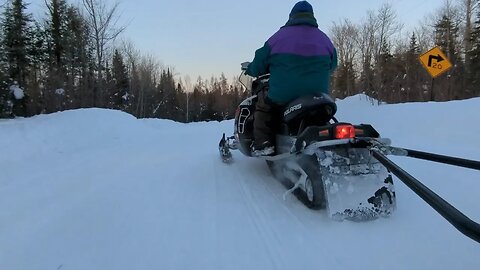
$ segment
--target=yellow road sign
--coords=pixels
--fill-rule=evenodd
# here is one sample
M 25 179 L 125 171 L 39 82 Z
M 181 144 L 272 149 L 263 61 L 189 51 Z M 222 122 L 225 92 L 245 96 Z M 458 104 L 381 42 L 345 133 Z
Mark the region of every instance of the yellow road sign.
M 445 72 L 452 67 L 452 65 L 445 55 L 440 49 L 439 47 L 435 47 L 426 53 L 420 56 L 420 60 L 423 65 L 433 78 L 434 78 L 440 75 Z

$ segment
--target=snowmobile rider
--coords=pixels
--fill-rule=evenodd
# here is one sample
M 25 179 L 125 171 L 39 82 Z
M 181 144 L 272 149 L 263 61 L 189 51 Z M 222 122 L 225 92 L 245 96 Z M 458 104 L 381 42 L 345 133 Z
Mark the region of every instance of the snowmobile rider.
M 256 50 L 254 59 L 248 66 L 245 74 L 255 77 L 270 73 L 268 92 L 263 90 L 259 92 L 254 119 L 254 141 L 252 152 L 253 156 L 272 155 L 275 151 L 271 126 L 274 107 L 284 106 L 291 101 L 303 95 L 323 93 L 329 93 L 329 82 L 331 74 L 337 66 L 337 52 L 329 37 L 319 29 L 311 4 L 306 1 L 301 1 L 295 4 L 289 15 L 289 19 L 285 26 L 281 27 L 273 36 L 269 38 L 262 48 Z

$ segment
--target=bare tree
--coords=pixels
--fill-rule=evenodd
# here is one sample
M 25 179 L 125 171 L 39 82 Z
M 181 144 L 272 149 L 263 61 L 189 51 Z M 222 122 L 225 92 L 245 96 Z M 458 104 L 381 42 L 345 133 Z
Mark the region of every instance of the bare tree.
M 433 47 L 435 43 L 434 38 L 434 21 L 432 21 L 431 17 L 426 16 L 419 24 L 415 29 L 414 31 L 417 38 L 419 48 L 420 52 L 425 52 Z
M 476 1 L 474 0 L 463 0 L 462 5 L 463 12 L 465 15 L 465 34 L 464 41 L 469 44 L 469 40 L 470 34 L 472 30 L 472 19 L 475 7 Z M 466 49 L 470 49 L 471 44 L 467 45 L 466 44 Z
M 186 94 L 186 121 L 188 124 L 189 120 L 190 107 L 189 100 L 190 92 L 193 92 L 193 86 L 191 78 L 189 75 L 185 75 L 184 78 L 184 87 Z
M 138 95 L 136 111 L 136 115 L 142 118 L 151 113 L 155 114 L 159 107 L 164 104 L 165 95 L 169 95 L 172 93 L 155 93 L 157 84 L 157 80 L 159 79 L 162 65 L 160 61 L 151 55 L 143 55 L 140 60 L 138 66 L 139 84 Z M 156 104 L 149 104 L 148 96 L 153 96 L 155 100 L 160 101 Z M 148 105 L 156 106 L 155 107 L 152 112 L 147 112 L 146 109 L 151 106 Z
M 377 15 L 378 25 L 378 29 L 376 34 L 377 38 L 375 56 L 376 60 L 381 52 L 382 46 L 385 43 L 389 43 L 389 37 L 393 37 L 397 32 L 398 34 L 403 27 L 403 24 L 398 21 L 397 15 L 390 3 L 384 3 L 380 8 Z
M 332 40 L 335 45 L 337 49 L 339 61 L 342 63 L 351 62 L 353 63 L 358 51 L 357 43 L 359 31 L 357 26 L 347 19 L 346 19 L 339 23 L 334 23 L 331 29 L 332 36 Z
M 476 7 L 476 0 L 462 0 L 462 12 L 464 15 L 465 24 L 464 27 L 465 27 L 464 34 L 463 43 L 466 56 L 465 59 L 465 67 L 467 71 L 470 69 L 470 60 L 468 56 L 472 49 L 471 32 L 472 34 L 472 19 L 474 11 Z
M 434 17 L 434 22 L 437 22 L 441 20 L 445 17 L 449 18 L 450 21 L 452 21 L 454 27 L 459 28 L 457 29 L 462 29 L 462 23 L 465 19 L 464 13 L 462 11 L 462 5 L 459 5 L 458 2 L 454 2 L 453 0 L 444 0 L 443 6 L 439 9 L 436 12 L 433 17 Z M 463 40 L 459 40 L 460 43 L 463 43 Z M 467 1 L 465 0 L 460 0 L 463 1 Z
M 86 18 L 88 25 L 91 30 L 91 37 L 95 46 L 97 64 L 96 68 L 98 79 L 96 88 L 94 91 L 94 106 L 97 106 L 97 99 L 102 100 L 103 77 L 102 73 L 103 69 L 103 64 L 107 45 L 125 30 L 125 26 L 118 26 L 119 21 L 118 10 L 119 4 L 115 3 L 112 7 L 107 7 L 106 1 L 100 0 L 82 0 L 84 8 L 87 14 Z
M 336 87 L 342 88 L 344 89 L 336 89 L 336 91 L 342 91 L 346 97 L 352 94 L 355 88 L 355 78 L 354 65 L 356 57 L 358 53 L 357 41 L 359 32 L 358 27 L 348 20 L 346 19 L 339 23 L 334 23 L 331 29 L 332 36 L 332 40 L 336 47 L 339 59 L 339 66 Z
M 139 50 L 135 48 L 135 46 L 132 41 L 129 41 L 125 40 L 121 42 L 119 50 L 124 57 L 125 57 L 127 65 L 127 70 L 130 76 L 132 76 L 132 70 L 135 65 L 140 58 L 141 54 Z
M 132 103 L 132 106 L 138 99 L 140 86 L 139 85 L 140 81 L 138 71 L 138 66 L 140 62 L 141 56 L 141 52 L 137 49 L 135 47 L 132 41 L 128 40 L 123 40 L 119 46 L 118 50 L 124 58 L 126 68 L 129 79 L 128 97 Z M 136 110 L 133 106 L 129 108 L 129 113 L 136 114 Z
M 359 49 L 360 53 L 361 61 L 361 66 L 362 74 L 361 72 L 360 82 L 362 90 L 372 97 L 375 96 L 375 91 L 372 87 L 373 79 L 373 72 L 372 67 L 376 45 L 375 35 L 379 27 L 378 21 L 376 17 L 375 12 L 371 10 L 367 12 L 367 15 L 361 24 L 359 28 L 359 33 L 357 41 L 357 45 Z

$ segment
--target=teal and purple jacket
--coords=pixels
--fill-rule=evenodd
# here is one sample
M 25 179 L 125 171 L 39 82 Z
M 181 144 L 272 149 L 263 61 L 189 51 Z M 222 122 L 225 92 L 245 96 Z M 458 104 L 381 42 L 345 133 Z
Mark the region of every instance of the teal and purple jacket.
M 303 95 L 323 93 L 329 93 L 329 83 L 331 74 L 337 66 L 337 53 L 335 48 L 331 41 L 325 33 L 318 29 L 317 21 L 305 20 L 291 20 L 271 37 L 267 41 L 262 48 L 258 49 L 255 53 L 255 57 L 245 73 L 254 77 L 270 73 L 268 97 L 275 103 L 280 104 L 285 104 Z

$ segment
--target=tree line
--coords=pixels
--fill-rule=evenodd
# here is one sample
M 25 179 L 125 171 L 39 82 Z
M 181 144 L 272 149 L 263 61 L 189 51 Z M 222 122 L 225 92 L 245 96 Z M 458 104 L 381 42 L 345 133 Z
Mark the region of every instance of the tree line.
M 177 78 L 173 67 L 163 66 L 159 60 L 150 55 L 141 53 L 132 42 L 113 43 L 123 31 L 124 27 L 119 25 L 118 4 L 108 6 L 104 0 L 81 0 L 81 7 L 70 4 L 65 0 L 45 0 L 45 8 L 47 15 L 42 19 L 36 21 L 27 11 L 27 3 L 23 0 L 9 0 L 1 7 L 3 11 L 0 20 L 0 117 L 27 116 L 77 108 L 98 107 L 122 110 L 141 118 L 165 118 L 180 121 L 222 120 L 233 117 L 236 103 L 247 95 L 239 83 L 230 84 L 224 75 L 207 80 L 200 78 L 193 84 L 187 76 L 184 80 Z
M 334 23 L 330 30 L 332 39 L 337 48 L 339 57 L 339 66 L 335 74 L 335 78 L 332 84 L 332 90 L 335 96 L 344 97 L 359 93 L 364 93 L 380 101 L 391 103 L 419 101 L 443 101 L 480 96 L 480 13 L 478 0 L 446 0 L 440 9 L 424 18 L 420 25 L 410 32 L 405 33 L 404 28 L 391 4 L 383 4 L 377 11 L 369 11 L 361 23 L 355 24 L 347 19 Z M 452 68 L 433 80 L 419 61 L 419 56 L 437 45 L 452 64 Z
M 121 110 L 142 118 L 162 118 L 185 122 L 209 120 L 220 120 L 232 118 L 238 103 L 249 94 L 235 79 L 231 82 L 223 75 L 206 79 L 199 78 L 193 83 L 189 77 L 179 78 L 173 66 L 165 66 L 157 58 L 139 51 L 131 41 L 117 42 L 125 27 L 119 24 L 118 4 L 109 5 L 104 0 L 80 0 L 80 6 L 73 5 L 64 0 L 45 0 L 46 16 L 36 21 L 27 11 L 28 4 L 23 0 L 9 0 L 1 6 L 0 25 L 0 117 L 27 116 L 79 108 L 97 107 Z M 463 99 L 480 95 L 480 19 L 479 0 L 446 0 L 442 8 L 428 17 L 412 31 L 406 33 L 391 4 L 385 4 L 375 11 L 369 11 L 361 23 L 353 23 L 347 19 L 334 23 L 328 32 L 338 51 L 339 65 L 333 76 L 331 88 L 333 96 L 341 98 L 359 93 L 364 93 L 380 101 L 391 103 L 396 102 Z M 434 81 L 418 61 L 419 55 L 438 45 L 454 66 Z

